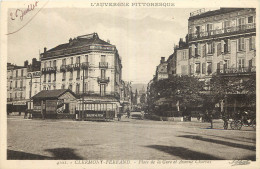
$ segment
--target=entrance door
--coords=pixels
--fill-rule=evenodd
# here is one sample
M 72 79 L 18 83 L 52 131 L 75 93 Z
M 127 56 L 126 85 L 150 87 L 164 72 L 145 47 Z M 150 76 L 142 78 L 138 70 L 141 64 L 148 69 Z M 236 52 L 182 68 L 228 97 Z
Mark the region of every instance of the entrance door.
M 65 108 L 64 113 L 69 113 L 69 104 L 67 103 L 65 103 Z

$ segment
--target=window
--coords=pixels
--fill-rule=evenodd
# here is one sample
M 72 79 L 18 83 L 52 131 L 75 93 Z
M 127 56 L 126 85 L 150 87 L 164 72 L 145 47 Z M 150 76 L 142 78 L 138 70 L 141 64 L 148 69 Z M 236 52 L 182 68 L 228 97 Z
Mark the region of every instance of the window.
M 15 98 L 17 98 L 17 93 L 15 93 Z
M 49 67 L 52 67 L 52 61 L 49 61 Z
M 245 49 L 244 38 L 245 37 L 242 37 L 238 39 L 238 46 L 239 44 L 238 48 L 240 52 L 241 51 Z
M 53 67 L 56 67 L 56 60 L 54 60 L 53 63 Z
M 86 82 L 84 85 L 84 93 L 85 91 L 85 94 L 88 89 L 87 85 L 88 87 L 88 84 Z
M 228 60 L 224 60 L 224 70 L 228 69 L 229 67 L 229 65 L 230 61 Z
M 212 72 L 212 64 L 213 63 L 209 62 L 207 64 L 207 72 L 209 76 Z
M 62 65 L 66 65 L 66 59 L 63 59 L 62 61 Z
M 183 51 L 182 54 L 182 59 L 185 60 L 187 59 L 186 52 L 187 51 Z
M 23 77 L 23 68 L 21 71 L 21 77 Z
M 238 68 L 240 69 L 244 68 L 245 64 L 245 59 L 240 59 L 238 60 L 239 64 L 238 62 Z
M 21 99 L 23 95 L 23 94 L 21 91 L 20 96 Z
M 84 76 L 85 80 L 88 76 L 88 69 L 83 69 Z
M 208 33 L 208 35 L 212 35 L 213 25 L 214 24 L 207 24 L 206 29 L 206 30 Z
M 76 94 L 79 94 L 80 88 L 80 84 L 77 84 L 76 87 Z
M 105 69 L 101 69 L 101 78 L 104 79 L 105 79 L 106 75 L 106 70 Z
M 106 56 L 105 55 L 101 55 L 101 62 L 106 62 Z
M 200 73 L 200 63 L 197 63 L 195 64 L 196 68 L 196 73 Z
M 195 56 L 198 56 L 198 52 L 199 54 L 198 49 L 198 44 L 196 44 L 195 47 Z
M 48 67 L 47 66 L 47 62 L 44 62 L 44 68 Z
M 12 93 L 10 93 L 10 98 L 12 98 Z
M 226 39 L 224 41 L 224 53 L 228 53 L 230 50 L 230 40 Z
M 221 55 L 221 43 L 218 43 L 217 46 L 217 56 Z
M 62 83 L 61 89 L 65 89 L 65 85 L 63 84 Z
M 224 28 L 229 28 L 230 26 L 230 21 L 224 21 Z
M 245 18 L 239 18 L 238 21 L 238 25 L 240 30 L 244 30 L 245 28 Z
M 77 79 L 80 79 L 80 70 L 77 70 Z
M 255 37 L 253 36 L 249 38 L 249 50 L 255 50 Z
M 56 73 L 54 73 L 54 77 L 53 81 L 56 81 Z
M 18 70 L 16 70 L 16 77 L 18 77 Z
M 71 64 L 73 64 L 73 57 L 71 57 Z
M 79 55 L 76 59 L 76 63 L 79 64 L 80 64 L 80 57 Z
M 106 87 L 105 89 L 105 84 L 101 84 L 100 87 L 100 94 L 101 96 L 105 96 L 105 91 Z
M 66 78 L 66 72 L 63 72 L 62 79 L 63 82 Z
M 85 62 L 88 62 L 88 55 L 85 55 Z
M 68 88 L 68 89 L 72 90 L 72 84 L 70 84 Z
M 51 74 L 49 74 L 49 77 L 48 82 L 51 82 Z
M 23 81 L 21 79 L 20 84 L 21 89 L 23 86 Z
M 73 72 L 71 70 L 70 75 L 70 79 L 68 80 L 72 80 L 73 78 Z
M 15 88 L 17 88 L 17 81 L 15 81 Z
M 205 74 L 206 72 L 206 63 L 202 63 L 202 74 Z
M 44 74 L 44 82 L 46 82 L 46 74 Z
M 208 54 L 212 54 L 213 52 L 213 47 L 212 43 L 208 43 Z
M 193 57 L 192 56 L 192 47 L 189 47 L 189 58 Z
M 248 23 L 253 23 L 253 16 L 249 16 L 248 19 Z

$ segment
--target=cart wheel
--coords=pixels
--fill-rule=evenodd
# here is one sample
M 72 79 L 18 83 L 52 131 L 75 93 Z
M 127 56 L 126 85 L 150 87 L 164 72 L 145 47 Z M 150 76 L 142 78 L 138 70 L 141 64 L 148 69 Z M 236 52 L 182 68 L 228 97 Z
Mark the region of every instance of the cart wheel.
M 242 122 L 238 120 L 234 121 L 232 121 L 230 125 L 231 127 L 231 129 L 236 130 L 240 130 L 242 126 Z

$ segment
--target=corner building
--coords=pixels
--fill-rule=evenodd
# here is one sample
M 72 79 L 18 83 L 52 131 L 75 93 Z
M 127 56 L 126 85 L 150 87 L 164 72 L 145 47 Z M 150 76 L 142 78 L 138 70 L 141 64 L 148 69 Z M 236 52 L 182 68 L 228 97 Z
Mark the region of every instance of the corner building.
M 87 34 L 73 39 L 70 39 L 68 43 L 62 44 L 49 50 L 45 48 L 43 53 L 41 54 L 42 90 L 65 89 L 70 89 L 77 95 L 78 103 L 76 107 L 71 107 L 68 109 L 75 109 L 78 111 L 83 111 L 100 112 L 100 113 L 109 111 L 117 114 L 119 110 L 120 91 L 122 68 L 121 59 L 115 46 L 99 38 L 97 33 Z
M 201 13 L 197 11 L 193 12 L 188 20 L 189 58 L 189 74 L 196 76 L 207 81 L 213 74 L 234 74 L 251 72 L 255 72 L 255 63 L 256 49 L 255 45 L 256 29 L 256 9 L 252 8 L 221 8 L 218 10 Z

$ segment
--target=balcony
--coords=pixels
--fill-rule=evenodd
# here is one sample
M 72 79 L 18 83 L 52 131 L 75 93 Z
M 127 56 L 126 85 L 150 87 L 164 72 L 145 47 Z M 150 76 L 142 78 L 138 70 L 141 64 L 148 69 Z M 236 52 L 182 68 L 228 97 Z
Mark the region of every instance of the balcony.
M 81 64 L 81 68 L 83 69 L 87 69 L 89 66 L 89 62 L 84 62 L 82 63 Z
M 57 71 L 57 67 L 56 66 L 54 67 L 50 67 L 42 68 L 42 72 L 43 74 L 46 73 L 55 73 Z
M 26 98 L 24 97 L 18 97 L 16 98 L 12 98 L 13 102 L 14 101 L 24 100 Z
M 81 64 L 80 63 L 76 63 L 72 66 L 74 70 L 79 70 L 81 66 Z
M 238 74 L 244 74 L 255 73 L 256 71 L 256 67 L 254 66 L 255 67 L 251 67 L 235 68 L 231 68 L 221 69 L 217 69 L 217 74 L 222 75 Z
M 66 65 L 61 65 L 60 67 L 60 71 L 63 72 L 67 71 L 66 70 Z
M 200 32 L 189 34 L 189 39 L 190 41 L 204 39 L 210 38 L 214 38 L 223 36 L 227 36 L 235 34 L 251 32 L 255 32 L 256 30 L 256 24 L 254 23 L 249 23 L 251 24 L 242 25 L 234 27 L 229 27 L 222 29 L 218 29 L 205 32 Z
M 97 83 L 108 83 L 110 81 L 109 77 L 105 78 L 107 77 L 98 77 L 97 81 L 99 82 Z
M 7 102 L 13 101 L 13 98 L 7 98 Z
M 99 62 L 99 68 L 108 68 L 108 62 Z
M 67 65 L 66 68 L 67 71 L 73 71 L 73 64 L 69 64 L 71 65 Z

